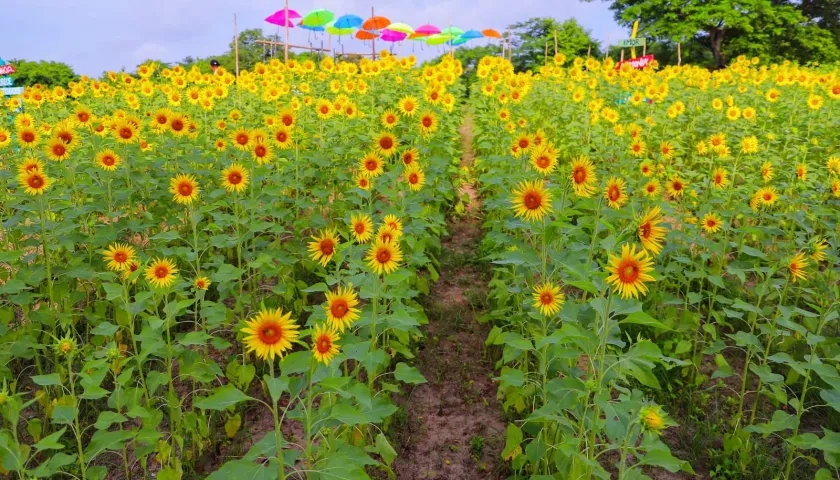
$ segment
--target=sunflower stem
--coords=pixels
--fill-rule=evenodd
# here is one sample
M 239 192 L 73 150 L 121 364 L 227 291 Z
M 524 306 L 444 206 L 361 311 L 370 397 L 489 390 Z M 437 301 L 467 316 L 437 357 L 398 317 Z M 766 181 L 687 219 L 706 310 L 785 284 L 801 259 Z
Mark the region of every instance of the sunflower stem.
M 279 463 L 278 476 L 278 480 L 286 480 L 284 462 L 282 452 L 282 433 L 279 420 L 277 405 L 277 401 L 272 397 L 271 402 L 275 433 L 276 451 L 277 459 Z M 270 376 L 273 380 L 275 378 L 274 371 L 274 361 L 272 357 L 269 361 Z
M 308 467 L 310 468 L 315 464 L 312 461 L 312 432 L 311 411 L 313 400 L 312 390 L 314 373 L 317 366 L 317 362 L 313 356 L 309 370 L 307 391 L 306 396 L 306 423 L 305 428 L 306 442 L 305 457 Z
M 776 326 L 779 318 L 781 315 L 781 309 L 779 308 L 777 313 L 774 317 L 771 328 L 769 333 L 765 350 L 760 366 L 766 364 L 775 335 Z M 750 417 L 749 425 L 753 425 L 760 396 L 760 392 L 763 385 L 762 379 L 759 377 Z M 790 276 L 788 276 L 778 302 L 778 307 L 783 307 L 787 292 L 790 284 Z M 747 373 L 748 365 L 745 363 L 745 378 Z

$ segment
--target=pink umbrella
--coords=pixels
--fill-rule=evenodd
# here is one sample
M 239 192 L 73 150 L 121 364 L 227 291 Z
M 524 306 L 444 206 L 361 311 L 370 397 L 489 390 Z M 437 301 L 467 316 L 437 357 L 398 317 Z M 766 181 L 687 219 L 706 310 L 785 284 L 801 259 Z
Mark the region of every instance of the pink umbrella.
M 428 36 L 441 33 L 440 29 L 432 25 L 422 25 L 415 29 L 415 35 L 422 36 Z
M 274 13 L 266 18 L 265 21 L 272 24 L 282 26 L 286 26 L 293 27 L 291 20 L 302 18 L 300 14 L 293 10 L 279 10 Z
M 405 33 L 387 29 L 383 29 L 380 37 L 382 41 L 393 42 L 398 42 L 403 40 L 408 36 Z

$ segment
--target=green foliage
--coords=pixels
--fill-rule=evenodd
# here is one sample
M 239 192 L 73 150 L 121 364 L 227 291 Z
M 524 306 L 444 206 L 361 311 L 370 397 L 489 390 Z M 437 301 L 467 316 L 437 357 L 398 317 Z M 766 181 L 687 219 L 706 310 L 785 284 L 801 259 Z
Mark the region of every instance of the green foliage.
M 67 86 L 69 82 L 76 80 L 78 77 L 71 67 L 65 63 L 52 61 L 30 61 L 18 59 L 9 60 L 9 63 L 15 66 L 16 72 L 13 76 L 16 86 L 29 86 L 37 84 L 41 84 L 45 86 Z
M 590 32 L 586 30 L 574 19 L 570 19 L 561 23 L 552 18 L 544 17 L 535 17 L 526 21 L 515 24 L 510 27 L 514 36 L 512 41 L 513 47 L 512 64 L 517 71 L 523 71 L 532 70 L 545 63 L 546 44 L 548 48 L 549 56 L 554 54 L 554 37 L 556 32 L 557 39 L 558 53 L 564 53 L 567 57 L 578 56 L 586 56 L 591 45 L 593 55 L 600 55 L 599 42 L 592 38 Z

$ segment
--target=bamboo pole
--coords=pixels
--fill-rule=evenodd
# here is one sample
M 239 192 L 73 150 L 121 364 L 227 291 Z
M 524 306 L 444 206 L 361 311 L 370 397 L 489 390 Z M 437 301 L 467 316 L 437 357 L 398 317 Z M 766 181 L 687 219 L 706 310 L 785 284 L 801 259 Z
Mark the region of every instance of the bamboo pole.
M 624 60 L 624 49 L 621 49 L 620 56 L 620 62 L 623 62 Z
M 289 21 L 288 17 L 289 11 L 289 1 L 285 0 L 285 12 L 284 17 L 285 33 L 284 56 L 284 62 L 288 64 L 289 40 L 289 26 L 288 28 Z
M 587 61 L 590 57 L 591 53 L 591 43 L 588 47 L 587 56 Z
M 679 67 L 681 64 L 681 46 L 680 42 L 678 42 L 677 47 L 678 65 Z
M 450 46 L 450 57 L 454 57 L 454 39 L 450 38 L 449 42 Z M 452 29 L 452 25 L 451 16 L 450 19 L 449 25 L 450 29 L 449 31 L 451 36 Z
M 234 13 L 234 35 L 235 57 L 235 64 L 236 76 L 239 77 L 239 65 L 238 44 L 238 38 L 237 21 L 237 17 Z
M 509 61 L 512 61 L 512 35 L 511 28 L 509 25 L 508 30 L 508 49 Z
M 372 58 L 375 62 L 376 58 L 375 39 L 374 37 L 372 40 Z M 372 18 L 375 17 L 374 11 L 374 7 L 371 7 L 371 16 Z
M 285 44 L 281 42 L 277 42 L 265 40 L 258 40 L 254 42 L 257 44 L 273 45 L 280 46 L 286 46 L 286 45 L 290 48 L 294 48 L 307 50 L 314 51 L 327 52 L 329 49 L 298 45 L 292 44 Z
M 558 52 L 558 47 L 557 32 L 555 28 L 554 33 L 554 55 L 556 56 Z
M 547 66 L 548 61 L 547 57 L 548 51 L 548 42 L 546 42 L 545 45 L 544 62 Z

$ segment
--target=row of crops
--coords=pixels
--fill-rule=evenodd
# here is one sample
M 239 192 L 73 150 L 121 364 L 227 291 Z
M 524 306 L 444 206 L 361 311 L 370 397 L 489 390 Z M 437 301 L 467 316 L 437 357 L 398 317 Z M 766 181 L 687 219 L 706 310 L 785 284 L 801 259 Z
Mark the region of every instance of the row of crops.
M 389 476 L 396 452 L 387 439 L 392 418 L 397 409 L 389 394 L 426 380 L 410 363 L 426 317 L 417 300 L 436 278 L 440 239 L 454 194 L 451 180 L 460 148 L 457 141 L 460 64 L 451 60 L 417 69 L 413 58 L 397 59 L 384 52 L 380 61 L 346 65 L 332 60 L 261 64 L 238 77 L 220 70 L 214 75 L 144 64 L 135 75 L 110 73 L 104 80 L 83 78 L 66 88 L 30 88 L 21 99 L 7 99 L 0 124 L 0 176 L 2 183 L 0 246 L 0 471 L 9 478 L 156 478 L 161 479 L 200 478 L 369 478 L 369 474 Z
M 838 272 L 840 185 L 840 79 L 836 67 L 763 66 L 744 58 L 715 73 L 696 67 L 669 67 L 643 72 L 588 58 L 566 62 L 558 55 L 535 75 L 514 73 L 508 63 L 487 57 L 479 63 L 477 91 L 470 98 L 477 152 L 476 172 L 486 212 L 482 250 L 492 267 L 487 316 L 494 326 L 486 342 L 498 348 L 499 395 L 511 420 L 503 453 L 516 478 L 646 478 L 664 470 L 709 478 L 837 478 L 840 461 L 840 375 L 837 368 Z M 695 456 L 670 451 L 679 437 L 662 435 L 681 420 L 695 430 L 682 435 L 705 448 Z M 694 472 L 695 461 L 704 455 L 719 468 Z M 702 443 L 706 434 L 719 443 Z

